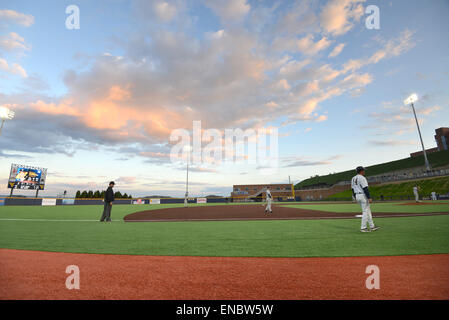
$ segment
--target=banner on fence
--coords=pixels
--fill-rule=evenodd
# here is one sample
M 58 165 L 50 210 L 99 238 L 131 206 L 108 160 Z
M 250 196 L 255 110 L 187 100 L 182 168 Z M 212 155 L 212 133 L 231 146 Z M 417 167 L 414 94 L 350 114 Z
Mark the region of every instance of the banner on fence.
M 5 199 L 4 198 L 0 198 L 0 206 L 4 206 L 5 204 Z
M 42 206 L 56 206 L 56 199 L 49 199 L 46 198 L 42 199 Z
M 197 198 L 197 203 L 207 203 L 207 198 Z
M 145 204 L 145 201 L 141 199 L 136 199 L 138 200 L 134 200 L 133 199 L 132 204 L 137 205 Z
M 150 204 L 160 204 L 160 199 L 150 199 Z
M 75 203 L 75 199 L 62 199 L 62 204 L 65 205 L 74 205 Z

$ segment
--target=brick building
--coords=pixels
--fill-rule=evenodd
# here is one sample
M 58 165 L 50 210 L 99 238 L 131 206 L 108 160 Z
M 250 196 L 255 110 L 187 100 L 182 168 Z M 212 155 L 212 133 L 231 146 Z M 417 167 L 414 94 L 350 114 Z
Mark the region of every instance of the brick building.
M 419 151 L 417 152 L 412 153 L 411 152 L 410 157 L 414 158 L 415 157 L 421 156 L 423 155 L 423 151 Z M 426 149 L 426 153 L 429 154 L 434 153 L 439 151 L 438 148 L 435 147 L 435 148 Z
M 435 130 L 436 136 L 435 134 L 435 138 L 438 148 L 439 151 L 448 150 L 449 148 L 449 128 L 445 127 L 443 127 Z
M 428 154 L 436 152 L 445 150 L 449 150 L 449 128 L 443 127 L 442 127 L 435 130 L 435 140 L 437 144 L 437 147 L 426 149 L 426 153 Z M 418 151 L 410 154 L 411 157 L 415 157 L 424 155 L 422 151 Z

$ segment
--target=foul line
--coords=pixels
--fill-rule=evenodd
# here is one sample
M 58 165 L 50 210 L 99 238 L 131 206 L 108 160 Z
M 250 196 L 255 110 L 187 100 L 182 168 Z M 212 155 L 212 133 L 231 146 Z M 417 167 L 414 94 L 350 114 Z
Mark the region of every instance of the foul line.
M 353 219 L 360 218 L 360 215 L 356 215 L 352 216 L 345 216 L 323 217 L 290 217 L 286 218 L 280 217 L 252 218 L 239 218 L 197 219 L 157 219 L 135 220 L 110 220 L 113 222 L 177 222 L 200 221 L 245 221 L 288 220 L 316 220 L 339 219 Z M 8 218 L 0 218 L 0 221 L 19 221 L 42 222 L 100 222 L 99 220 L 75 219 L 30 219 Z M 396 214 L 380 216 L 376 216 L 376 214 L 373 214 L 373 218 L 407 217 L 425 216 L 448 215 L 449 213 L 424 213 L 410 214 L 404 213 L 406 214 Z
M 43 222 L 101 222 L 98 220 L 83 220 L 79 219 L 75 220 L 75 219 L 70 220 L 56 219 L 24 219 L 10 218 L 12 219 L 4 218 L 0 218 L 0 221 L 24 221 Z M 121 222 L 124 220 L 110 220 L 113 222 Z

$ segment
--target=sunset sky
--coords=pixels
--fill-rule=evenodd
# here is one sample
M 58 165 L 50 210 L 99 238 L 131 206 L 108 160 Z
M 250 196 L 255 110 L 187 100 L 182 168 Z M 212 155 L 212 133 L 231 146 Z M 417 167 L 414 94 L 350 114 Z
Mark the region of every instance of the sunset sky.
M 190 178 L 192 195 L 229 194 L 233 184 L 268 183 L 286 183 L 289 175 L 296 182 L 317 174 L 326 174 L 403 158 L 421 149 L 411 109 L 403 105 L 403 100 L 415 91 L 420 98 L 416 105 L 426 148 L 435 147 L 434 132 L 436 128 L 449 126 L 449 0 L 396 0 L 390 1 L 361 0 L 293 1 L 234 0 L 76 1 L 18 1 L 0 1 L 0 104 L 16 112 L 15 119 L 6 123 L 0 139 L 0 194 L 9 194 L 7 183 L 11 162 L 48 168 L 47 186 L 42 195 L 56 195 L 66 189 L 72 196 L 78 190 L 104 189 L 107 181 L 116 180 L 116 189 L 136 196 L 157 195 L 182 196 L 185 190 L 185 163 L 170 161 L 170 133 L 179 128 L 192 130 L 193 121 L 201 121 L 203 129 L 252 128 L 279 128 L 279 167 L 276 173 L 262 174 L 259 166 L 244 161 L 233 163 L 204 163 L 193 166 Z M 367 30 L 365 9 L 369 4 L 380 7 L 380 30 Z M 74 4 L 80 9 L 80 29 L 66 29 L 66 8 Z M 17 191 L 16 194 L 33 195 L 33 191 Z

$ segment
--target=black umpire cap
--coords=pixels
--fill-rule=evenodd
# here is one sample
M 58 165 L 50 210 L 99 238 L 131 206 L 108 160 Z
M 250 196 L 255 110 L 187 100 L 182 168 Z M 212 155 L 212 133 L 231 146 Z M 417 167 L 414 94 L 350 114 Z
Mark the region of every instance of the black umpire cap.
M 359 172 L 365 171 L 365 168 L 362 166 L 360 166 L 356 168 L 357 173 L 361 173 Z

